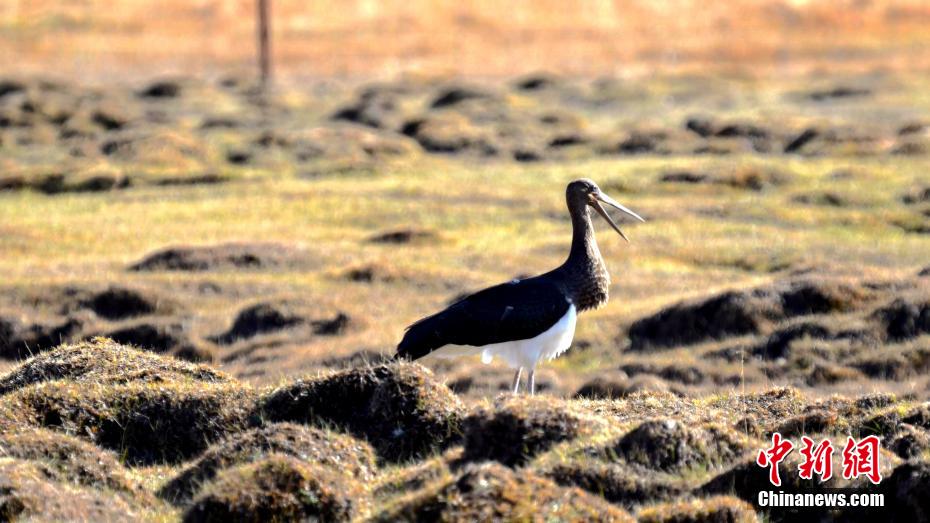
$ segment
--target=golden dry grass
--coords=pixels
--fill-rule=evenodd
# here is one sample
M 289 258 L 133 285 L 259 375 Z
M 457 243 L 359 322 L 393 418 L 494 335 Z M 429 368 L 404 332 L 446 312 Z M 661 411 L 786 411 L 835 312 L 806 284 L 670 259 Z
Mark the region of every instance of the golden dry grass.
M 925 24 L 930 16 L 927 6 L 918 0 L 886 0 L 869 2 L 814 0 L 744 0 L 717 5 L 690 1 L 603 0 L 578 2 L 571 9 L 556 0 L 499 3 L 486 1 L 464 3 L 432 0 L 374 2 L 366 0 L 309 3 L 292 0 L 272 1 L 274 52 L 282 73 L 296 77 L 390 77 L 399 73 L 509 76 L 541 70 L 596 76 L 607 74 L 648 74 L 658 68 L 667 71 L 705 71 L 709 68 L 774 74 L 821 69 L 862 71 L 877 67 L 904 70 L 927 67 Z M 65 2 L 13 0 L 0 7 L 0 65 L 43 72 L 129 74 L 158 71 L 212 72 L 253 69 L 254 2 L 247 0 L 164 1 L 156 6 L 135 2 Z

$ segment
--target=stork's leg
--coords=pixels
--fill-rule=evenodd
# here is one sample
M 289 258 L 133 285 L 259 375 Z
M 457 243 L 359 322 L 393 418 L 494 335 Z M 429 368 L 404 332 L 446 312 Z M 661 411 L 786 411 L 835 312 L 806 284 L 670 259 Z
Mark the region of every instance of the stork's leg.
M 530 370 L 528 377 L 528 391 L 530 395 L 535 395 L 535 367 Z
M 522 366 L 516 370 L 514 377 L 511 389 L 513 394 L 517 395 L 521 376 L 523 370 Z

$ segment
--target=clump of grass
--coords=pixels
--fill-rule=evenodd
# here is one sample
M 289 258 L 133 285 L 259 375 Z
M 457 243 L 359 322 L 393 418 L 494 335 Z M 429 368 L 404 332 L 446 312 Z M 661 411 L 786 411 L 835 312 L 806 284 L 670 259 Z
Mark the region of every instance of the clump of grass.
M 430 371 L 418 364 L 405 362 L 397 362 L 371 367 L 347 370 L 324 377 L 297 381 L 271 391 L 261 400 L 261 413 L 267 420 L 323 424 L 328 424 L 343 428 L 369 441 L 381 457 L 391 462 L 424 455 L 434 449 L 442 448 L 459 437 L 460 423 L 464 413 L 464 406 L 450 390 L 435 379 Z
M 729 395 L 711 399 L 708 405 L 743 415 L 751 419 L 757 424 L 763 426 L 768 426 L 801 413 L 807 404 L 804 396 L 798 389 L 787 387 L 782 387 L 759 392 Z
M 606 399 L 617 399 L 627 397 L 637 392 L 650 391 L 668 391 L 669 387 L 662 379 L 651 375 L 640 375 L 630 378 L 624 373 L 618 372 L 618 374 L 597 376 L 586 382 L 575 393 L 575 398 Z
M 133 382 L 113 385 L 96 382 L 55 381 L 28 386 L 4 398 L 16 407 L 15 419 L 23 426 L 45 426 L 87 439 L 100 446 L 117 451 L 130 464 L 176 463 L 197 455 L 214 442 L 253 423 L 255 396 L 251 389 L 237 383 L 173 382 Z
M 109 490 L 123 494 L 128 498 L 143 501 L 150 501 L 154 498 L 135 481 L 118 461 L 116 455 L 77 438 L 45 429 L 35 429 L 27 428 L 0 435 L 0 457 L 32 461 L 42 464 L 56 481 Z
M 238 465 L 253 462 L 273 453 L 292 457 L 344 472 L 364 483 L 370 482 L 374 477 L 376 465 L 374 452 L 368 444 L 349 436 L 317 428 L 284 423 L 278 423 L 236 434 L 210 447 L 193 463 L 161 489 L 159 496 L 177 503 L 188 501 L 196 491 L 200 484 L 211 480 L 223 470 Z
M 221 472 L 216 479 L 204 487 L 184 516 L 184 522 L 256 521 L 294 521 L 298 520 L 347 521 L 367 509 L 368 495 L 364 487 L 360 482 L 330 468 L 282 455 L 272 455 L 257 462 L 238 466 Z
M 638 504 L 677 497 L 688 490 L 687 481 L 659 472 L 645 474 L 622 462 L 614 462 L 583 454 L 579 456 L 563 457 L 556 457 L 552 460 L 546 460 L 535 468 L 539 473 L 563 486 L 578 487 L 586 491 L 604 498 L 609 501 L 629 508 Z
M 96 338 L 90 341 L 62 346 L 54 350 L 43 353 L 27 361 L 0 378 L 0 394 L 6 394 L 31 385 L 54 380 L 67 380 L 78 383 L 107 383 L 114 384 L 140 382 L 161 383 L 179 380 L 186 381 L 192 380 L 207 383 L 226 382 L 230 380 L 225 374 L 202 365 L 197 365 L 159 356 L 149 352 L 121 345 L 105 338 Z
M 697 343 L 704 341 L 764 332 L 777 322 L 796 317 L 815 314 L 842 313 L 860 308 L 873 297 L 873 293 L 860 286 L 832 280 L 795 280 L 749 290 L 729 291 L 703 299 L 678 303 L 636 321 L 630 326 L 629 335 L 633 350 L 643 351 Z
M 715 424 L 697 426 L 673 419 L 668 418 L 645 421 L 619 439 L 609 450 L 629 463 L 651 469 L 677 473 L 693 467 L 715 468 L 732 461 L 753 447 L 751 440 L 731 428 Z
M 378 521 L 476 521 L 480 520 L 537 521 L 578 521 L 583 520 L 606 521 L 633 521 L 632 517 L 625 511 L 579 489 L 562 487 L 527 470 L 515 471 L 496 463 L 468 464 L 458 476 L 438 484 L 427 486 L 422 491 L 401 499 L 386 507 L 374 519 Z
M 505 396 L 492 406 L 481 408 L 464 420 L 465 449 L 464 458 L 473 461 L 492 459 L 509 466 L 523 465 L 533 456 L 547 450 L 558 443 L 594 433 L 605 424 L 584 411 L 574 408 L 570 403 L 547 397 Z
M 126 518 L 128 514 L 137 513 L 137 509 L 122 497 L 113 493 L 71 483 L 56 481 L 56 472 L 48 466 L 39 462 L 5 458 L 0 460 L 0 490 L 4 493 L 0 509 L 0 519 L 5 521 L 20 520 L 64 521 L 118 521 Z
M 413 492 L 421 489 L 430 484 L 447 481 L 452 477 L 453 471 L 460 463 L 463 451 L 462 447 L 453 447 L 443 453 L 412 464 L 403 464 L 384 469 L 379 476 L 376 484 L 373 489 L 373 496 L 377 499 L 388 499 L 396 497 L 406 492 Z
M 887 513 L 888 519 L 892 521 L 919 521 L 926 517 L 926 505 L 930 489 L 930 464 L 925 461 L 905 463 L 896 468 L 890 476 L 886 477 L 881 486 L 886 495 L 886 505 L 889 509 Z
M 836 411 L 823 409 L 806 412 L 788 419 L 779 425 L 777 432 L 781 433 L 784 437 L 797 437 L 822 433 L 833 430 L 839 420 Z

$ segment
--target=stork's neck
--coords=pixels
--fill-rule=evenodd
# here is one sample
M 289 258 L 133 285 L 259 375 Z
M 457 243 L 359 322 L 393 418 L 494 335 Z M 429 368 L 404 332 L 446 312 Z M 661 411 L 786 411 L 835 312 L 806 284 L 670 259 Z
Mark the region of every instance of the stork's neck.
M 595 237 L 593 225 L 589 214 L 587 205 L 583 205 L 579 208 L 573 208 L 569 208 L 572 220 L 573 233 L 571 248 L 568 258 L 560 269 L 563 273 L 566 289 L 578 309 L 582 310 L 599 307 L 608 301 L 609 275 L 598 248 Z
M 573 233 L 570 253 L 565 265 L 586 265 L 596 261 L 600 261 L 600 254 L 597 245 L 592 222 L 588 210 L 587 206 L 577 209 L 570 209 Z

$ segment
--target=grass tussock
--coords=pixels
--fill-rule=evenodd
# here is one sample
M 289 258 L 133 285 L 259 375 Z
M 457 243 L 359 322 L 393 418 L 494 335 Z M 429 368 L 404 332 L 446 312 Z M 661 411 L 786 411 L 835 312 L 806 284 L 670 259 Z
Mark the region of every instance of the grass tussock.
M 262 414 L 271 421 L 287 421 L 328 425 L 344 428 L 356 435 L 369 441 L 381 457 L 392 462 L 423 455 L 434 449 L 442 448 L 459 437 L 460 424 L 464 411 L 464 405 L 448 388 L 436 381 L 431 372 L 417 363 L 397 362 L 373 367 L 353 369 L 314 379 L 300 380 L 273 390 L 261 400 Z
M 119 462 L 115 453 L 105 450 L 75 437 L 44 429 L 20 429 L 0 436 L 0 457 L 36 462 L 42 465 L 56 481 L 100 489 L 106 489 L 118 493 L 131 500 L 150 502 L 154 498 L 129 473 Z
M 715 424 L 700 425 L 688 424 L 669 418 L 645 421 L 622 437 L 610 449 L 614 454 L 629 463 L 652 469 L 668 472 L 679 472 L 693 467 L 714 468 L 727 463 L 754 448 L 753 441 L 731 428 Z
M 561 442 L 592 434 L 604 428 L 604 423 L 584 411 L 575 408 L 569 403 L 541 396 L 531 397 L 514 397 L 504 396 L 492 405 L 480 408 L 463 421 L 465 453 L 464 458 L 471 461 L 494 460 L 508 466 L 520 466 L 536 455 Z
M 183 503 L 189 501 L 201 484 L 210 481 L 224 470 L 240 465 L 257 461 L 271 454 L 286 456 L 336 470 L 349 475 L 364 483 L 372 481 L 377 471 L 375 454 L 369 445 L 350 436 L 312 427 L 283 423 L 276 423 L 236 434 L 215 444 L 200 454 L 196 461 L 187 467 L 160 490 L 159 496 L 176 503 Z
M 114 493 L 82 486 L 65 481 L 55 481 L 56 473 L 47 466 L 39 462 L 5 458 L 0 461 L 0 490 L 4 494 L 0 503 L 0 519 L 5 521 L 22 520 L 67 521 L 117 521 L 140 514 L 143 509 L 133 505 Z
M 197 381 L 207 383 L 217 383 L 230 381 L 225 374 L 209 367 L 161 357 L 153 353 L 125 346 L 104 338 L 97 338 L 90 341 L 65 346 L 41 354 L 25 362 L 0 378 L 0 394 L 7 394 L 26 387 L 48 381 L 65 380 L 70 382 L 91 384 L 104 383 L 113 384 L 146 383 L 156 384 L 177 381 Z
M 469 464 L 455 478 L 437 485 L 431 485 L 385 509 L 373 519 L 380 521 L 429 521 L 524 520 L 589 520 L 622 522 L 634 520 L 627 512 L 579 489 L 561 487 L 526 470 L 515 471 L 496 463 Z
M 300 520 L 347 521 L 367 509 L 367 493 L 363 484 L 347 475 L 329 468 L 284 455 L 272 455 L 257 462 L 238 466 L 223 471 L 210 483 L 205 486 L 182 518 L 186 522 L 265 521 L 295 521 Z
M 600 496 L 613 503 L 629 508 L 652 501 L 671 499 L 681 495 L 690 489 L 687 481 L 664 474 L 643 474 L 623 462 L 614 462 L 589 456 L 574 456 L 570 458 L 561 457 L 538 464 L 533 468 L 540 474 L 563 486 L 576 487 L 595 495 Z
M 5 400 L 16 406 L 16 418 L 24 425 L 47 427 L 84 438 L 102 447 L 116 451 L 129 464 L 177 463 L 196 456 L 214 442 L 253 423 L 255 394 L 248 388 L 236 383 L 172 382 L 157 383 L 138 382 L 110 385 L 97 382 L 83 383 L 68 381 L 53 381 L 29 386 L 6 396 Z

